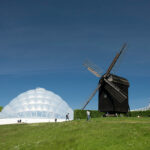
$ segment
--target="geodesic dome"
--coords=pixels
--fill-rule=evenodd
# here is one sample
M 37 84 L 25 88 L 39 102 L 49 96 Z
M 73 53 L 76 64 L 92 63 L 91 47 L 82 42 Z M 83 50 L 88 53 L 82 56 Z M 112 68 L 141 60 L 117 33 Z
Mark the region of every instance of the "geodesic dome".
M 69 117 L 71 121 L 73 118 L 73 111 L 68 105 L 61 97 L 50 91 L 46 90 L 43 88 L 35 88 L 37 89 L 30 90 L 19 95 L 15 98 L 7 105 L 5 106 L 0 114 L 0 118 L 36 118 L 57 119 L 64 119 L 66 118 L 66 114 L 69 113 Z

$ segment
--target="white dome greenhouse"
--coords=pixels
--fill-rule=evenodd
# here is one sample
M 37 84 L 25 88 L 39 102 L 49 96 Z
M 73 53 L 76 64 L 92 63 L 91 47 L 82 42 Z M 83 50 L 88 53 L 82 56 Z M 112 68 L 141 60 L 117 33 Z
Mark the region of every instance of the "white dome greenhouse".
M 35 88 L 37 89 L 30 90 L 19 95 L 10 102 L 9 104 L 5 106 L 0 114 L 0 121 L 2 121 L 2 117 L 4 119 L 8 118 L 11 119 L 16 119 L 18 118 L 25 122 L 48 122 L 57 121 L 65 121 L 66 119 L 66 114 L 70 113 L 69 114 L 69 119 L 72 120 L 73 120 L 73 111 L 68 105 L 61 97 L 50 91 L 46 90 L 43 88 Z

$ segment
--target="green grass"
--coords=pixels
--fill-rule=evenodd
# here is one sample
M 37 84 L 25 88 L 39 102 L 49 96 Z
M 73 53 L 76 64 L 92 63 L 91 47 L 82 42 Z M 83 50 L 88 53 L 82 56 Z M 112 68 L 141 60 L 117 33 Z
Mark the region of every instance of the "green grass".
M 96 118 L 98 119 L 93 119 L 88 122 L 85 120 L 79 120 L 61 123 L 48 123 L 30 124 L 26 124 L 6 125 L 0 126 L 0 150 L 150 150 L 150 118 Z

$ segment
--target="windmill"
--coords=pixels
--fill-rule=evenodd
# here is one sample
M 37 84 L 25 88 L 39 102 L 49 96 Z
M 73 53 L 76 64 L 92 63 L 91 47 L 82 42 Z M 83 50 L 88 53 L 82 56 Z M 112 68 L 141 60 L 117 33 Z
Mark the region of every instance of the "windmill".
M 129 84 L 128 80 L 122 77 L 112 74 L 111 72 L 117 61 L 124 51 L 126 47 L 126 42 L 122 47 L 119 53 L 117 53 L 114 59 L 106 72 L 102 77 L 99 72 L 94 66 L 88 63 L 84 63 L 84 66 L 86 66 L 88 70 L 94 74 L 98 77 L 101 77 L 96 88 L 91 95 L 82 108 L 83 111 L 85 108 L 92 99 L 98 90 L 98 109 L 99 111 L 111 114 L 122 113 L 126 113 L 129 111 L 128 96 L 128 92 Z

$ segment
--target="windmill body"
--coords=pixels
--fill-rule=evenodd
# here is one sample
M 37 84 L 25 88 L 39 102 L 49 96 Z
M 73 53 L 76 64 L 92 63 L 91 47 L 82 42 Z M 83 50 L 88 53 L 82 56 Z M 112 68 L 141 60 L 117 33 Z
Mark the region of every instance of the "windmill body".
M 129 111 L 128 94 L 129 83 L 128 80 L 122 77 L 117 76 L 113 74 L 111 74 L 111 71 L 115 65 L 118 59 L 125 49 L 126 45 L 127 44 L 124 44 L 121 49 L 119 53 L 117 53 L 114 59 L 110 65 L 108 69 L 105 74 L 101 77 L 98 84 L 96 88 L 89 98 L 86 102 L 82 109 L 83 110 L 92 99 L 98 90 L 99 93 L 98 96 L 98 109 L 99 111 L 111 114 L 120 113 L 126 113 Z M 90 71 L 98 77 L 100 76 L 91 65 L 85 64 L 83 65 L 86 66 L 89 71 Z
M 99 82 L 101 85 L 100 89 L 99 87 L 98 102 L 98 110 L 102 112 L 113 114 L 118 113 L 127 113 L 129 109 L 128 99 L 128 95 L 129 81 L 124 78 L 111 74 L 110 74 L 108 78 L 106 79 L 103 77 L 101 78 Z M 115 87 L 116 89 L 113 88 Z

